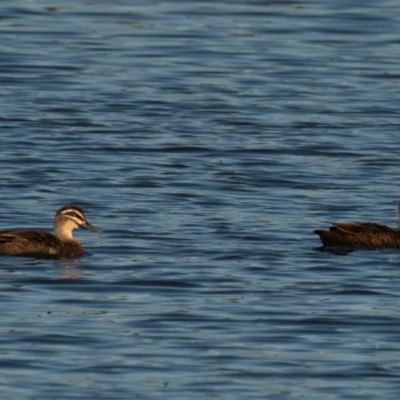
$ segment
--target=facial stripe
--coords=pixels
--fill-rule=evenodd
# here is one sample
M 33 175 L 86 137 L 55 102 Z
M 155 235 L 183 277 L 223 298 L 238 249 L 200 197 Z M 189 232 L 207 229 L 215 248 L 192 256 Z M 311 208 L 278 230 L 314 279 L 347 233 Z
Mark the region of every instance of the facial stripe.
M 77 224 L 81 225 L 84 222 L 85 218 L 83 214 L 76 210 L 72 209 L 66 209 L 61 212 L 61 216 L 62 215 L 66 216 L 74 220 Z

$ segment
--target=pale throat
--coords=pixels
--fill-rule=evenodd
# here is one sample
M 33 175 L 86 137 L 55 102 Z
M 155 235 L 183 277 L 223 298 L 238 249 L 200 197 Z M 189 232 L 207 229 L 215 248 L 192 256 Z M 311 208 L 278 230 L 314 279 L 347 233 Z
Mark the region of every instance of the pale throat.
M 61 225 L 59 224 L 55 224 L 54 227 L 54 232 L 56 237 L 63 241 L 74 240 L 75 240 L 72 233 L 73 229 L 77 228 L 77 227 L 76 223 L 72 221 L 69 221 Z

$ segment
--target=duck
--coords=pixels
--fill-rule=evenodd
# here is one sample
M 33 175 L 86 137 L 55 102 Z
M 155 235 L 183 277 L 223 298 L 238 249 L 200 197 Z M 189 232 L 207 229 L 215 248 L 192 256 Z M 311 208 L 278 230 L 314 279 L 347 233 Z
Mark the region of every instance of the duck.
M 329 230 L 316 230 L 313 232 L 319 236 L 324 248 L 331 247 L 343 247 L 347 248 L 371 250 L 393 248 L 400 249 L 400 200 L 398 206 L 398 228 L 392 228 L 381 224 L 365 222 L 365 223 L 360 222 L 338 223 L 331 223 Z
M 38 256 L 61 258 L 77 257 L 82 255 L 85 251 L 83 247 L 72 235 L 73 230 L 79 228 L 87 229 L 94 232 L 102 232 L 102 229 L 90 224 L 87 220 L 83 210 L 79 206 L 73 205 L 66 205 L 57 210 L 53 221 L 54 235 L 50 233 L 42 231 L 24 230 L 18 230 L 0 231 L 0 255 L 25 256 L 33 255 Z

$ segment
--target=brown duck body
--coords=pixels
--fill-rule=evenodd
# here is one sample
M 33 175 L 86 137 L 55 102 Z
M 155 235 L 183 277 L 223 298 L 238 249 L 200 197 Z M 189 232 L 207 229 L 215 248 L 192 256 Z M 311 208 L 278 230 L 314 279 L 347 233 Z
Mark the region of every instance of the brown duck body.
M 366 249 L 370 250 L 388 248 L 396 248 L 400 249 L 400 231 L 397 229 L 393 229 L 387 226 L 373 223 L 332 223 L 332 225 L 329 229 L 329 231 L 321 230 L 315 230 L 314 233 L 318 234 L 324 246 L 329 247 L 349 247 L 359 249 Z
M 84 253 L 84 249 L 82 245 L 74 239 L 62 241 L 55 236 L 49 233 L 40 231 L 0 231 L 0 254 L 13 255 L 42 255 L 58 257 L 74 257 L 82 255 Z
M 53 223 L 55 235 L 41 231 L 31 231 L 27 230 L 17 231 L 0 231 L 0 254 L 7 255 L 29 255 L 53 257 L 76 257 L 84 254 L 84 249 L 82 245 L 74 239 L 72 232 L 74 229 L 81 228 L 90 230 L 96 232 L 101 232 L 101 229 L 90 224 L 87 220 L 82 209 L 75 205 L 68 205 L 59 209 L 56 213 Z

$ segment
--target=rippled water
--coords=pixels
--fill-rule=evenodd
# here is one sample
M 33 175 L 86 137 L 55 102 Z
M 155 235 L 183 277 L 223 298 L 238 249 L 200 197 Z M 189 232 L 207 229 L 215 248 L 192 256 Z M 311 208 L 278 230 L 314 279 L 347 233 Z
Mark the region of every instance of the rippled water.
M 228 2 L 188 1 L 143 2 L 15 1 L 0 5 L 0 113 L 1 229 L 24 227 L 50 230 L 56 208 L 74 202 L 84 207 L 89 221 L 104 228 L 103 235 L 80 231 L 75 234 L 89 252 L 78 260 L 58 260 L 0 257 L 1 288 L 0 381 L 1 399 L 298 399 L 397 399 L 400 388 L 399 302 L 400 260 L 398 251 L 356 251 L 345 256 L 316 251 L 320 239 L 311 232 L 333 220 L 367 220 L 396 226 L 399 191 L 399 2 L 303 1 Z

